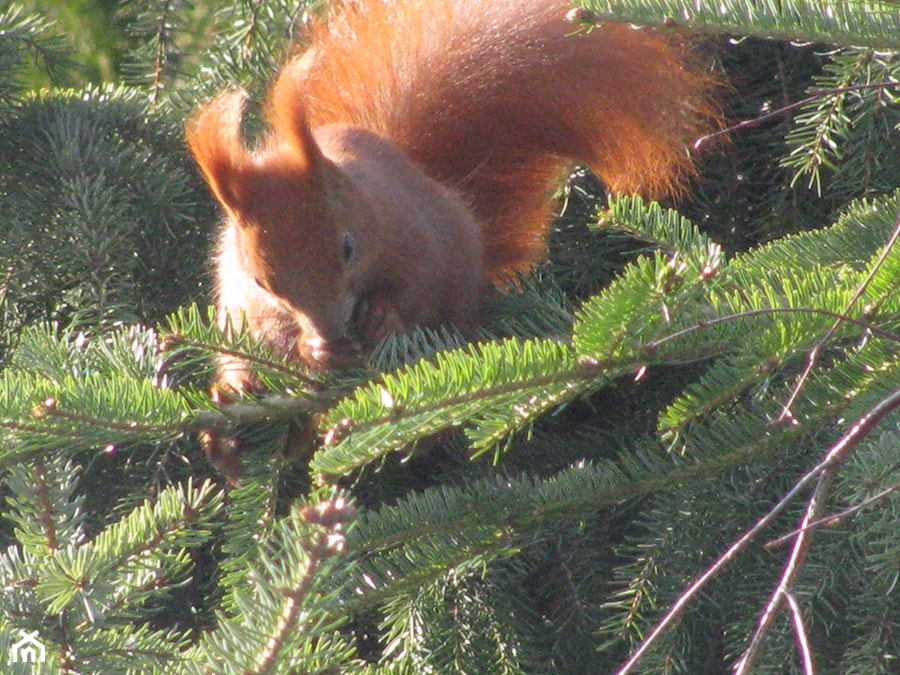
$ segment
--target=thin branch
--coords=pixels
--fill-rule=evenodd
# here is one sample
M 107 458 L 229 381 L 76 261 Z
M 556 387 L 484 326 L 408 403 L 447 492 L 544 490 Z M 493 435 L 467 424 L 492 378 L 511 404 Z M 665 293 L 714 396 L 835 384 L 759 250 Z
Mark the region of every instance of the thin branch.
M 36 464 L 34 473 L 36 480 L 35 492 L 40 509 L 40 519 L 46 539 L 47 547 L 50 554 L 54 555 L 59 549 L 56 522 L 54 518 L 56 511 L 53 507 L 50 495 L 51 490 L 47 482 L 47 470 L 44 462 L 39 460 Z
M 846 323 L 855 325 L 868 331 L 877 336 L 900 344 L 900 336 L 863 320 L 853 318 L 845 314 L 817 308 L 795 307 L 776 307 L 750 310 L 699 322 L 693 325 L 675 332 L 653 341 L 648 342 L 641 346 L 642 350 L 654 352 L 664 345 L 705 329 L 721 324 L 748 318 L 778 314 L 792 314 L 796 313 L 820 315 L 835 318 L 837 323 Z
M 766 638 L 771 630 L 782 601 L 791 593 L 796 577 L 802 569 L 808 553 L 813 532 L 807 525 L 820 517 L 835 468 L 833 464 L 822 472 L 808 505 L 801 524 L 800 533 L 797 537 L 781 578 L 770 598 L 748 647 L 734 668 L 734 675 L 749 675 L 761 651 Z
M 184 431 L 211 430 L 227 430 L 238 424 L 277 419 L 290 419 L 302 413 L 316 414 L 328 408 L 329 403 L 323 400 L 274 395 L 269 395 L 253 401 L 219 404 L 218 409 L 210 409 L 197 412 L 193 419 L 184 427 Z
M 114 432 L 137 433 L 150 433 L 157 434 L 165 432 L 174 433 L 179 433 L 183 431 L 182 425 L 178 424 L 141 424 L 134 420 L 123 421 L 119 422 L 99 417 L 60 409 L 55 404 L 51 406 L 45 406 L 43 413 L 44 417 L 52 417 L 70 421 L 83 426 L 95 427 Z M 41 429 L 40 432 L 47 433 L 46 429 Z M 76 430 L 75 435 L 79 435 Z
M 842 511 L 824 516 L 809 524 L 806 529 L 813 529 L 830 526 L 839 523 L 845 519 L 856 514 L 869 506 L 874 504 L 884 499 L 894 492 L 900 490 L 900 483 L 895 483 L 858 503 Z M 764 546 L 768 549 L 775 549 L 785 544 L 802 532 L 799 528 L 794 530 L 768 542 Z
M 785 597 L 792 616 L 798 643 L 803 663 L 804 675 L 815 675 L 815 668 L 813 656 L 801 609 L 794 595 L 786 592 Z
M 186 338 L 182 335 L 173 333 L 165 335 L 163 341 L 164 349 L 167 350 L 172 346 L 195 349 L 205 352 L 233 358 L 294 377 L 308 384 L 312 385 L 317 382 L 295 367 L 281 363 L 272 359 L 267 359 L 244 352 L 214 344 Z
M 160 93 L 163 88 L 164 71 L 166 64 L 166 52 L 167 42 L 170 37 L 168 19 L 172 10 L 170 2 L 166 1 L 162 3 L 156 38 L 155 60 L 151 101 L 155 104 L 159 103 Z
M 815 102 L 819 99 L 827 96 L 871 89 L 888 89 L 900 86 L 899 82 L 881 82 L 826 89 L 812 89 L 809 96 L 803 99 L 780 107 L 759 116 L 739 122 L 724 129 L 719 130 L 701 137 L 694 142 L 693 147 L 696 151 L 718 137 L 748 128 L 756 127 L 772 119 L 783 116 L 787 113 Z
M 783 407 L 781 413 L 776 421 L 781 422 L 793 419 L 792 407 L 797 399 L 817 362 L 822 350 L 845 319 L 839 318 L 834 323 L 817 342 L 809 354 L 806 367 L 797 380 L 786 403 Z M 898 215 L 895 226 L 887 243 L 867 276 L 860 284 L 849 301 L 847 306 L 842 314 L 846 314 L 858 301 L 870 284 L 872 280 L 892 250 L 900 236 L 900 214 Z
M 690 601 L 765 528 L 782 512 L 799 493 L 805 489 L 825 471 L 843 460 L 847 453 L 875 427 L 885 415 L 900 407 L 900 388 L 874 406 L 855 422 L 853 426 L 831 447 L 820 462 L 797 481 L 784 497 L 738 539 L 702 574 L 682 593 L 615 675 L 627 675 L 633 671 L 639 661 L 666 630 L 676 621 Z

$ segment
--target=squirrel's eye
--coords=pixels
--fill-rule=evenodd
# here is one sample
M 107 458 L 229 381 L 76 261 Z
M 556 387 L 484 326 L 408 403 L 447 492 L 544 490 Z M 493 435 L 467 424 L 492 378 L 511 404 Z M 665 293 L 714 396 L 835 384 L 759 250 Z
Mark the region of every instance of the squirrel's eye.
M 352 257 L 354 252 L 354 242 L 352 237 L 349 233 L 345 233 L 343 238 L 343 242 L 342 249 L 343 259 L 345 263 L 349 261 Z

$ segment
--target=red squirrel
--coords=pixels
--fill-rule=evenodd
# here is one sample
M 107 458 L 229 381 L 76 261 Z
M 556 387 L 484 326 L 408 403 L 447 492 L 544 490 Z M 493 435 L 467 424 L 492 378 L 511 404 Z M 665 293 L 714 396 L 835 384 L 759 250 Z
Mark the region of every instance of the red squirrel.
M 287 61 L 271 86 L 265 106 L 266 131 L 254 149 L 247 148 L 240 132 L 246 94 L 230 90 L 202 106 L 186 126 L 189 147 L 226 216 L 215 255 L 221 324 L 246 322 L 255 336 L 316 371 L 345 365 L 390 333 L 451 323 L 469 334 L 478 323 L 480 299 L 500 278 L 533 265 L 544 253 L 553 189 L 573 162 L 588 164 L 610 191 L 636 191 L 652 197 L 678 191 L 694 169 L 688 145 L 716 125 L 715 81 L 677 35 L 610 23 L 584 31 L 567 19 L 568 0 L 344 0 L 332 3 L 327 19 L 310 24 L 307 49 Z M 217 386 L 228 391 L 255 387 L 253 374 L 238 361 L 222 361 Z

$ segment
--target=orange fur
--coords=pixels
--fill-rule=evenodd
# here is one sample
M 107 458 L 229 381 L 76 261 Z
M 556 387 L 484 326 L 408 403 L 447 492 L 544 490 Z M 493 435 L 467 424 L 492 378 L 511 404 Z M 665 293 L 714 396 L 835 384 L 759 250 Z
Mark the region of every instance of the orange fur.
M 606 25 L 584 33 L 565 20 L 566 0 L 346 0 L 333 4 L 328 20 L 310 27 L 310 47 L 285 65 L 271 87 L 267 105 L 268 131 L 255 151 L 245 148 L 240 131 L 244 94 L 229 91 L 202 108 L 187 126 L 188 144 L 227 217 L 217 256 L 220 310 L 223 322 L 246 320 L 256 335 L 313 367 L 328 368 L 346 363 L 358 347 L 368 348 L 384 335 L 422 325 L 455 324 L 467 332 L 476 324 L 479 299 L 494 280 L 535 263 L 543 254 L 553 188 L 571 162 L 588 163 L 611 191 L 638 191 L 651 196 L 679 191 L 694 168 L 687 149 L 691 141 L 711 129 L 717 116 L 709 98 L 713 82 L 676 38 L 623 25 Z M 235 390 L 255 384 L 241 363 L 223 362 L 219 381 Z

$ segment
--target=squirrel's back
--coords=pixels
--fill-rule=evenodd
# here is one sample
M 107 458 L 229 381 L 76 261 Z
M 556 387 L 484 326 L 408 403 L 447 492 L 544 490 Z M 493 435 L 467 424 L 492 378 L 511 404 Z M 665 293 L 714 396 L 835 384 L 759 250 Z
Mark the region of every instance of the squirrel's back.
M 283 68 L 271 91 L 269 107 L 304 105 L 311 127 L 336 123 L 364 127 L 396 143 L 433 178 L 461 192 L 484 229 L 486 268 L 491 278 L 534 263 L 543 251 L 550 192 L 572 161 L 589 164 L 608 189 L 655 196 L 679 191 L 694 168 L 688 149 L 694 140 L 711 130 L 717 113 L 711 97 L 714 81 L 678 37 L 613 23 L 587 30 L 567 20 L 568 0 L 346 0 L 333 4 L 326 21 L 311 25 L 310 47 Z

